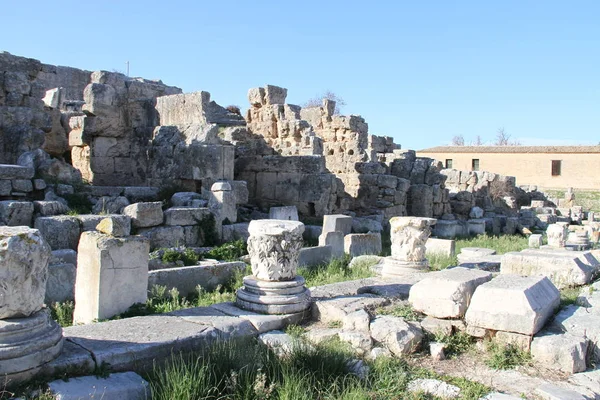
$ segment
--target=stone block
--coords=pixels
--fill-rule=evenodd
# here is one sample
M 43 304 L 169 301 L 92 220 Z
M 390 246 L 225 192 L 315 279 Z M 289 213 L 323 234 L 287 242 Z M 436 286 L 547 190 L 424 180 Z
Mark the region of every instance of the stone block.
M 12 180 L 12 190 L 18 192 L 24 192 L 28 193 L 33 191 L 33 184 L 31 180 L 19 179 L 14 179 L 16 180 Z
M 382 250 L 381 233 L 369 233 L 367 234 L 349 234 L 344 237 L 344 252 L 354 257 L 364 255 L 379 255 Z
M 165 225 L 170 226 L 179 226 L 196 225 L 200 224 L 203 220 L 211 215 L 211 211 L 207 208 L 178 207 L 173 207 L 164 211 L 164 217 Z
M 560 293 L 548 278 L 537 276 L 525 277 L 514 275 L 500 275 L 490 281 L 481 285 L 476 289 L 466 314 L 465 319 L 468 325 L 488 329 L 520 333 L 527 335 L 532 335 L 538 332 L 560 304 Z
M 68 212 L 69 207 L 63 203 L 59 201 L 33 201 L 34 210 L 35 214 L 39 216 L 52 216 L 64 214 Z
M 377 316 L 370 324 L 370 330 L 372 338 L 376 341 L 383 344 L 396 356 L 401 357 L 405 355 L 414 353 L 420 347 L 423 336 L 421 328 L 416 324 L 404 321 L 402 318 L 389 316 Z
M 355 233 L 383 232 L 383 228 L 382 224 L 377 220 L 371 218 L 363 217 L 354 217 L 352 225 L 352 232 Z
M 128 206 L 123 209 L 123 214 L 130 217 L 132 226 L 136 228 L 141 228 L 161 225 L 163 222 L 163 217 L 162 202 L 141 202 L 139 203 L 135 203 Z
M 525 276 L 535 276 L 540 275 L 548 277 L 555 286 L 560 289 L 567 287 L 584 285 L 589 282 L 600 266 L 597 260 L 588 252 L 561 251 L 545 250 L 527 250 L 520 252 L 510 252 L 503 255 L 500 270 L 502 274 L 515 274 Z
M 312 309 L 312 313 L 313 319 L 324 323 L 335 322 L 342 322 L 347 315 L 360 310 L 373 310 L 379 307 L 384 306 L 390 303 L 387 299 L 368 294 L 353 296 L 344 296 L 314 301 Z M 353 292 L 357 291 L 354 288 Z
M 147 300 L 149 243 L 147 239 L 137 236 L 125 238 L 116 238 L 97 232 L 90 231 L 82 233 L 78 249 L 78 264 L 75 288 L 75 302 L 74 323 L 89 323 L 99 319 L 106 319 L 126 311 L 129 307 L 136 303 L 143 303 Z
M 12 189 L 12 184 L 10 180 L 0 180 L 0 196 L 7 196 L 11 195 Z
M 158 198 L 159 192 L 159 188 L 155 187 L 125 187 L 123 194 L 131 203 L 150 202 Z
M 121 372 L 119 373 L 112 373 L 108 377 L 88 376 L 72 378 L 65 380 L 60 379 L 53 381 L 48 384 L 48 389 L 57 399 L 66 400 L 72 400 L 97 398 L 102 399 L 143 400 L 149 399 L 151 395 L 150 385 L 140 376 L 134 372 Z
M 168 248 L 181 246 L 185 240 L 185 235 L 183 227 L 179 226 L 159 226 L 152 228 L 142 228 L 138 230 L 138 234 L 142 235 L 150 240 L 150 249 L 153 250 L 164 247 Z
M 426 255 L 434 255 L 432 254 L 442 255 L 448 257 L 453 257 L 455 254 L 455 241 L 450 239 L 445 239 L 433 238 L 429 237 L 425 245 L 426 247 Z
M 71 249 L 76 250 L 78 246 L 80 231 L 80 224 L 77 217 L 67 216 L 54 216 L 50 217 L 42 217 L 36 218 L 34 225 L 40 232 L 53 250 L 66 249 Z
M 409 293 L 409 301 L 414 309 L 428 315 L 438 318 L 462 318 L 467 310 L 474 292 L 478 286 L 492 279 L 492 273 L 459 267 L 457 267 L 427 274 L 424 279 L 412 286 Z
M 296 206 L 283 206 L 281 207 L 271 207 L 269 210 L 269 219 L 284 220 L 288 220 L 297 221 L 299 220 L 298 215 L 298 211 Z
M 112 197 L 106 196 L 102 196 L 93 207 L 92 210 L 94 214 L 121 214 L 124 208 L 129 205 L 129 201 L 126 197 L 122 196 Z
M 74 301 L 74 291 L 76 275 L 76 265 L 68 263 L 70 264 L 50 264 L 48 268 L 48 279 L 46 284 L 45 303 L 49 305 L 57 302 Z
M 539 234 L 533 234 L 529 236 L 528 241 L 529 248 L 540 248 L 543 244 L 543 235 Z
M 357 331 L 362 332 L 369 333 L 370 325 L 370 315 L 364 310 L 359 310 L 352 313 L 348 314 L 343 318 L 342 324 L 344 331 Z
M 125 215 L 109 216 L 101 220 L 96 227 L 96 231 L 115 237 L 125 237 L 130 235 L 131 227 L 131 220 L 129 216 Z
M 287 96 L 287 89 L 271 85 L 266 85 L 264 92 L 264 100 L 266 105 L 285 104 L 285 100 Z
M 352 229 L 352 217 L 344 215 L 338 214 L 332 215 L 325 215 L 323 225 L 323 233 L 336 231 L 343 232 L 344 236 L 350 234 Z
M 550 326 L 550 330 L 568 333 L 581 339 L 588 339 L 590 344 L 588 348 L 589 355 L 589 359 L 596 362 L 600 361 L 600 320 L 598 317 L 598 311 L 593 307 L 589 308 L 570 305 L 562 308 L 556 315 Z
M 0 201 L 0 222 L 9 226 L 31 226 L 34 208 L 32 202 L 25 202 L 8 200 L 6 201 Z
M 481 235 L 485 234 L 485 220 L 481 219 L 471 219 L 467 221 L 468 225 L 468 231 L 469 235 Z
M 577 391 L 568 389 L 549 383 L 544 383 L 537 388 L 536 387 L 535 393 L 537 397 L 543 400 L 588 400 L 591 398 Z
M 435 318 L 430 316 L 426 316 L 421 322 L 421 328 L 426 332 L 432 335 L 442 334 L 443 335 L 451 335 L 453 331 L 453 322 L 449 320 Z
M 586 370 L 586 362 L 588 343 L 587 339 L 566 333 L 543 332 L 543 333 L 536 335 L 531 343 L 531 354 L 534 362 L 539 365 L 549 369 L 556 369 L 571 374 L 584 371 Z
M 51 255 L 50 248 L 38 230 L 22 226 L 16 227 L 1 226 L 0 231 L 0 275 L 1 279 L 0 292 L 0 319 L 27 317 L 41 309 L 43 305 L 46 287 L 48 263 Z M 3 358 L 0 352 L 0 361 Z
M 333 258 L 338 258 L 343 257 L 344 253 L 344 233 L 336 231 L 326 232 L 319 236 L 319 246 L 331 246 L 331 254 Z
M 326 264 L 330 262 L 332 258 L 332 247 L 328 245 L 323 246 L 307 247 L 300 249 L 298 260 L 298 266 L 306 266 L 311 267 Z
M 50 260 L 50 264 L 71 264 L 76 265 L 77 261 L 77 251 L 70 249 L 60 249 L 58 250 L 53 250 Z
M 33 167 L 17 165 L 0 164 L 0 179 L 6 180 L 21 179 L 27 179 L 29 180 L 33 178 L 35 172 Z
M 227 242 L 238 240 L 242 240 L 247 241 L 249 235 L 248 228 L 250 223 L 235 223 L 237 224 L 225 225 L 222 228 L 222 241 Z
M 468 233 L 468 229 L 464 228 L 459 221 L 453 220 L 438 220 L 436 224 L 433 228 L 433 235 L 439 238 L 453 239 L 457 237 L 464 236 Z
M 408 383 L 407 387 L 407 391 L 416 395 L 419 394 L 423 394 L 432 396 L 436 398 L 449 399 L 458 398 L 461 392 L 460 388 L 437 379 L 427 379 L 419 378 Z
M 505 345 L 512 345 L 516 347 L 525 352 L 529 352 L 532 339 L 531 335 L 526 335 L 518 333 L 502 331 L 497 331 L 494 337 L 494 340 Z

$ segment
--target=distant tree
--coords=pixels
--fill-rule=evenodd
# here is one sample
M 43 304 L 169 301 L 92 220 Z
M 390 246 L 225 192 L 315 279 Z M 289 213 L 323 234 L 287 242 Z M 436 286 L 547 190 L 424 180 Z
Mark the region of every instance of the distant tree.
M 515 140 L 515 141 L 510 142 L 511 135 L 507 133 L 503 126 L 497 130 L 496 139 L 494 145 L 499 146 L 517 146 L 521 145 L 521 143 Z
M 456 135 L 452 138 L 451 145 L 454 146 L 463 146 L 465 145 L 465 141 L 463 136 L 461 135 Z
M 483 144 L 483 143 L 482 139 L 480 135 L 477 135 L 474 142 L 473 143 L 474 146 L 482 146 Z
M 346 103 L 344 99 L 333 92 L 327 89 L 325 92 L 310 99 L 302 105 L 303 108 L 318 107 L 322 106 L 323 99 L 327 99 L 336 102 L 335 111 L 334 109 L 334 114 L 339 115 L 341 112 L 341 107 L 346 106 Z

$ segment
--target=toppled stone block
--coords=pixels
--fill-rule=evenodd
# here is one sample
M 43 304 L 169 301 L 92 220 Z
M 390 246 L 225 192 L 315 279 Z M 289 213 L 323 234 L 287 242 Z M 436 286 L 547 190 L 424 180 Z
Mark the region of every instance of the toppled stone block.
M 347 315 L 360 310 L 367 310 L 372 309 L 389 304 L 389 300 L 381 297 L 377 297 L 369 294 L 363 295 L 338 297 L 329 299 L 315 300 L 312 307 L 312 315 L 314 319 L 325 323 L 332 322 L 342 322 Z
M 200 200 L 202 199 L 201 195 L 195 192 L 178 192 L 173 194 L 171 198 L 171 203 L 172 207 L 184 207 L 191 206 L 192 200 Z
M 437 379 L 416 379 L 408 383 L 407 388 L 408 392 L 413 393 L 422 393 L 434 396 L 438 398 L 449 399 L 457 398 L 461 392 L 460 388 Z
M 325 246 L 307 247 L 300 249 L 298 260 L 298 266 L 313 266 L 325 264 L 332 260 L 332 247 L 327 245 Z
M 584 339 L 589 340 L 588 352 L 590 352 L 590 359 L 600 362 L 600 321 L 597 311 L 592 308 L 579 307 L 574 305 L 570 305 L 561 309 L 554 318 L 550 326 L 551 329 L 570 334 L 580 339 Z
M 369 314 L 364 310 L 362 309 L 346 315 L 343 319 L 342 324 L 344 331 L 352 331 L 369 332 L 370 318 Z
M 96 230 L 100 232 L 111 236 L 118 237 L 125 237 L 130 235 L 131 227 L 131 220 L 129 216 L 123 215 L 117 216 L 110 216 L 103 219 L 100 222 L 96 227 Z
M 418 325 L 403 320 L 402 318 L 389 316 L 378 316 L 371 322 L 370 327 L 371 335 L 374 340 L 385 345 L 389 350 L 397 356 L 402 356 L 408 354 L 414 353 L 420 346 L 423 336 L 421 329 Z
M 527 335 L 533 335 L 539 331 L 560 303 L 560 294 L 558 290 L 546 277 L 535 276 L 525 277 L 514 275 L 500 275 L 490 281 L 481 285 L 476 289 L 466 314 L 465 319 L 468 325 L 488 329 L 520 333 Z
M 143 228 L 161 225 L 163 222 L 163 217 L 162 202 L 141 202 L 139 203 L 135 203 L 128 206 L 123 209 L 123 214 L 130 217 L 132 226 L 136 228 Z
M 571 374 L 584 371 L 586 370 L 586 360 L 588 345 L 588 340 L 582 337 L 578 337 L 567 333 L 560 333 L 545 332 L 542 334 L 536 335 L 531 343 L 531 354 L 534 362 L 546 368 L 553 369 L 557 369 Z
M 371 351 L 373 344 L 372 338 L 368 333 L 355 331 L 341 331 L 338 335 L 340 340 L 347 343 L 352 347 L 354 351 L 360 355 L 364 355 Z
M 235 204 L 247 204 L 249 200 L 249 192 L 248 187 L 246 181 L 239 180 L 237 181 L 231 181 L 229 182 L 231 186 L 234 196 L 235 200 Z
M 344 236 L 350 234 L 352 229 L 352 217 L 344 215 L 338 214 L 332 215 L 325 215 L 323 225 L 323 233 L 327 232 L 331 232 L 335 231 L 342 232 Z
M 71 249 L 76 250 L 78 245 L 80 233 L 80 224 L 77 217 L 67 216 L 54 216 L 50 217 L 40 217 L 36 219 L 34 224 L 35 228 L 39 230 L 41 234 L 53 250 L 66 249 Z
M 119 373 L 111 373 L 108 377 L 104 378 L 96 376 L 88 376 L 72 378 L 66 381 L 61 379 L 53 381 L 48 384 L 49 391 L 58 399 L 69 400 L 92 398 L 135 400 L 142 400 L 150 398 L 151 392 L 150 385 L 140 376 L 133 372 L 123 372 Z
M 455 256 L 455 242 L 454 240 L 434 238 L 428 238 L 428 239 L 425 245 L 426 247 L 426 255 L 431 255 L 436 254 L 451 257 Z
M 470 235 L 483 235 L 486 233 L 485 230 L 485 220 L 481 219 L 471 219 L 467 221 L 468 225 L 468 231 Z
M 168 208 L 164 213 L 164 217 L 165 225 L 172 226 L 179 226 L 198 225 L 206 218 L 212 214 L 208 208 L 177 207 Z
M 331 254 L 333 258 L 338 258 L 343 257 L 344 253 L 344 233 L 336 231 L 322 233 L 319 237 L 319 246 L 331 246 Z
M 298 211 L 296 206 L 283 206 L 281 207 L 271 207 L 269 210 L 269 219 L 284 220 L 288 220 L 297 221 L 299 220 L 298 215 Z
M 457 267 L 427 274 L 424 279 L 412 286 L 409 295 L 409 301 L 415 310 L 437 318 L 462 318 L 467 310 L 474 292 L 478 286 L 492 279 L 492 273 L 459 267 Z
M 31 225 L 34 209 L 32 202 L 24 202 L 7 200 L 9 201 L 0 201 L 0 222 L 9 226 L 29 226 Z
M 158 198 L 159 194 L 159 188 L 155 187 L 139 187 L 125 187 L 123 194 L 131 203 L 150 202 Z
M 51 253 L 50 248 L 38 230 L 20 226 L 18 227 L 0 227 L 0 275 L 2 283 L 0 287 L 0 319 L 11 318 L 27 317 L 41 309 L 43 305 L 47 278 L 47 268 Z
M 448 320 L 435 318 L 436 317 L 426 316 L 421 322 L 421 328 L 426 332 L 432 335 L 440 334 L 447 335 L 451 335 L 453 331 L 453 325 L 452 321 Z
M 99 319 L 105 319 L 126 311 L 132 305 L 136 303 L 144 303 L 147 298 L 148 266 L 149 243 L 147 239 L 139 236 L 134 236 L 126 238 L 116 238 L 97 232 L 92 231 L 82 233 L 78 249 L 78 264 L 75 291 L 75 302 L 74 323 L 89 323 Z
M 543 244 L 543 235 L 539 234 L 533 234 L 529 236 L 528 241 L 529 248 L 540 248 Z
M 49 305 L 55 302 L 61 303 L 67 301 L 74 301 L 74 291 L 76 276 L 76 268 L 75 264 L 65 263 L 63 264 L 50 264 L 48 268 L 48 279 L 46 284 L 45 303 Z
M 540 275 L 548 277 L 555 286 L 560 289 L 567 287 L 578 286 L 588 283 L 600 266 L 598 262 L 589 252 L 585 252 L 532 250 L 527 250 L 520 252 L 510 252 L 503 255 L 500 270 L 502 274 L 515 274 L 525 276 L 533 276 Z
M 382 252 L 381 233 L 369 233 L 367 234 L 349 234 L 344 237 L 344 252 L 354 257 L 364 255 L 378 255 Z

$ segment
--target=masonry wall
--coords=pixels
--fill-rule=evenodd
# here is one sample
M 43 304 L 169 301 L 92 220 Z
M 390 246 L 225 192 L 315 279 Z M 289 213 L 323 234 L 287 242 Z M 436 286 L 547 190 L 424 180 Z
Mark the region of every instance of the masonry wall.
M 445 164 L 448 159 L 452 159 L 452 168 L 460 170 L 472 170 L 472 159 L 479 159 L 479 171 L 493 171 L 498 174 L 516 177 L 516 185 L 536 185 L 541 188 L 560 188 L 571 187 L 579 189 L 600 189 L 600 175 L 596 173 L 600 168 L 600 153 L 449 153 L 441 152 L 437 153 L 419 152 L 419 157 L 429 157 L 440 161 Z M 552 160 L 561 160 L 561 176 L 552 176 Z

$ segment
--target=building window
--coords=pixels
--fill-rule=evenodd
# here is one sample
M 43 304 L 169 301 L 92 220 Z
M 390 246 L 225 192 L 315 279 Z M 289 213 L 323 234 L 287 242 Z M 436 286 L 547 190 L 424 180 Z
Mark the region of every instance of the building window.
M 478 171 L 480 167 L 479 162 L 481 160 L 477 159 L 472 159 L 472 171 Z
M 551 163 L 552 163 L 551 166 L 552 166 L 551 171 L 552 176 L 560 176 L 561 174 L 561 160 L 552 160 Z
M 451 159 L 446 159 L 445 162 L 445 168 L 449 169 L 453 168 L 453 160 Z

